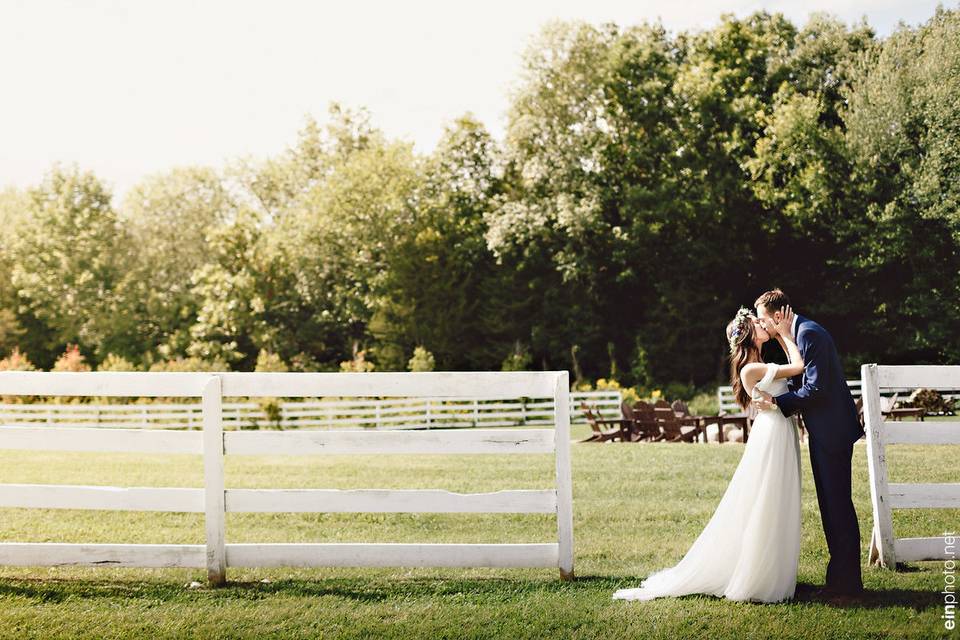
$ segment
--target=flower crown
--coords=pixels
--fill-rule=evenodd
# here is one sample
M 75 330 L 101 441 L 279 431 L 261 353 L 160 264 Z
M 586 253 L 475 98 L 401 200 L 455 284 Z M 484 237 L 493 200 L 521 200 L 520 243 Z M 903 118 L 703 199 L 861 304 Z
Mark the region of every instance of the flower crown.
M 749 309 L 745 307 L 741 307 L 736 314 L 734 321 L 734 326 L 728 339 L 731 351 L 735 349 L 740 337 L 744 331 L 744 321 L 752 315 Z

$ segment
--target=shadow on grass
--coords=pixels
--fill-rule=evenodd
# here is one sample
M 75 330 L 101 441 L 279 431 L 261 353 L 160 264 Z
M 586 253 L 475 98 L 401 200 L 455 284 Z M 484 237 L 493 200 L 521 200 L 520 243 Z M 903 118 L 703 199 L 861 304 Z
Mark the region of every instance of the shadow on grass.
M 466 579 L 453 579 L 441 577 L 331 578 L 312 580 L 284 579 L 267 582 L 251 581 L 231 581 L 221 588 L 200 587 L 192 590 L 182 584 L 134 580 L 97 580 L 61 578 L 0 578 L 0 597 L 20 597 L 43 603 L 55 603 L 73 599 L 138 599 L 182 601 L 189 599 L 261 600 L 272 595 L 315 598 L 327 596 L 350 599 L 361 602 L 375 602 L 415 597 L 435 598 L 458 597 L 505 601 L 554 593 L 613 591 L 619 579 L 588 575 L 572 581 L 552 580 L 525 580 L 491 577 L 474 577 Z M 609 587 L 603 588 L 596 583 L 605 583 Z
M 819 586 L 806 583 L 798 583 L 793 603 L 802 604 L 815 604 L 844 609 L 876 609 L 896 607 L 905 607 L 913 609 L 918 613 L 928 609 L 942 607 L 943 603 L 942 594 L 929 590 L 893 589 L 866 589 L 862 595 L 839 602 L 832 600 L 817 593 Z
M 495 577 L 487 578 L 452 579 L 440 577 L 334 578 L 312 580 L 291 579 L 268 582 L 229 582 L 225 587 L 188 589 L 183 584 L 146 581 L 119 581 L 49 578 L 0 578 L 0 597 L 25 598 L 39 604 L 81 599 L 147 600 L 179 602 L 204 600 L 260 601 L 274 596 L 311 598 L 332 597 L 367 603 L 414 598 L 461 599 L 507 602 L 553 594 L 586 597 L 602 596 L 612 602 L 612 594 L 616 589 L 636 585 L 623 577 L 583 576 L 573 581 L 551 580 L 521 580 Z M 902 589 L 870 589 L 858 598 L 842 603 L 833 602 L 817 594 L 818 585 L 798 583 L 794 600 L 777 605 L 811 606 L 816 605 L 847 609 L 874 609 L 906 607 L 918 612 L 942 606 L 942 595 L 934 591 Z M 704 599 L 722 601 L 722 598 L 692 594 L 675 600 Z

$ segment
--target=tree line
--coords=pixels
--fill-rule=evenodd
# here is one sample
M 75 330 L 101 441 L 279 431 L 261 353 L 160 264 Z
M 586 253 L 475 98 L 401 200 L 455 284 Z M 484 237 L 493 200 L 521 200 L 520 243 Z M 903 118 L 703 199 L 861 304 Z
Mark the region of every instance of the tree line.
M 7 368 L 51 368 L 65 358 L 97 368 L 253 370 L 259 361 L 275 370 L 570 369 L 579 381 L 604 378 L 647 389 L 670 385 L 674 396 L 725 377 L 725 325 L 739 307 L 774 285 L 786 289 L 800 313 L 816 318 L 834 334 L 851 376 L 862 362 L 919 363 L 958 361 L 960 347 L 960 13 L 940 8 L 927 23 L 879 38 L 866 23 L 848 25 L 820 14 L 798 27 L 778 13 L 723 18 L 713 30 L 671 33 L 658 24 L 628 26 L 551 22 L 530 42 L 511 101 L 505 138 L 498 141 L 470 114 L 448 124 L 436 148 L 426 155 L 376 129 L 366 111 L 332 106 L 325 124 L 308 117 L 290 149 L 264 161 L 238 159 L 221 168 L 184 167 L 146 177 L 121 201 L 90 171 L 57 165 L 34 187 L 0 192 L 0 354 Z

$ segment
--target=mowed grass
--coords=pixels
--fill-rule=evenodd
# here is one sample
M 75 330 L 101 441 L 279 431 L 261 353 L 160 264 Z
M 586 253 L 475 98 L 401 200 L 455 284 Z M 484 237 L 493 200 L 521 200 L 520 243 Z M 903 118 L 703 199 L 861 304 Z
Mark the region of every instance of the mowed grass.
M 556 569 L 228 569 L 228 587 L 188 589 L 185 584 L 206 579 L 203 570 L 0 567 L 0 636 L 23 638 L 87 637 L 478 638 L 821 638 L 952 637 L 943 627 L 943 562 L 911 563 L 898 572 L 865 567 L 864 581 L 869 593 L 861 606 L 837 607 L 812 600 L 807 591 L 823 583 L 827 557 L 807 449 L 803 448 L 803 533 L 797 601 L 770 605 L 732 602 L 703 595 L 643 602 L 612 601 L 616 588 L 634 586 L 651 571 L 677 563 L 711 516 L 741 456 L 742 444 L 572 444 L 576 581 L 562 582 Z M 227 487 L 434 488 L 470 492 L 553 487 L 554 461 L 550 455 L 474 456 L 386 456 L 232 457 L 227 460 Z M 555 518 L 533 514 L 228 514 L 227 542 L 553 542 L 556 538 Z M 0 541 L 203 543 L 202 515 L 62 510 L 0 509 Z M 202 486 L 202 460 L 197 456 L 150 456 L 0 451 L 0 482 L 88 484 L 131 486 Z M 888 452 L 891 482 L 957 482 L 958 447 L 898 446 Z M 895 511 L 895 533 L 901 537 L 935 535 L 960 528 L 959 510 Z M 865 555 L 872 523 L 865 449 L 861 441 L 855 450 L 854 493 Z M 720 555 L 738 541 L 729 540 L 715 550 Z M 583 438 L 586 428 L 577 426 L 573 437 Z

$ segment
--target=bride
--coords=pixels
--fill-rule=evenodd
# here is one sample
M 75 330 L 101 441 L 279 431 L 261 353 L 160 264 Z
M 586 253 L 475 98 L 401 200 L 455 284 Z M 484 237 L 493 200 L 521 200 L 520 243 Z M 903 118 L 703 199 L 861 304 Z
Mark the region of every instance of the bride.
M 795 424 L 776 408 L 759 412 L 755 419 L 741 459 L 711 519 L 679 563 L 651 574 L 636 588 L 619 589 L 613 599 L 640 600 L 703 593 L 740 601 L 776 602 L 794 597 L 800 546 L 800 452 Z M 800 352 L 789 332 L 794 315 L 788 306 L 780 324 L 755 318 L 747 308 L 741 308 L 726 329 L 730 349 L 732 385 L 738 404 L 746 410 L 756 389 L 775 396 L 786 391 L 786 379 L 802 373 L 804 365 Z M 772 334 L 777 335 L 789 354 L 790 364 L 763 363 L 759 348 Z

